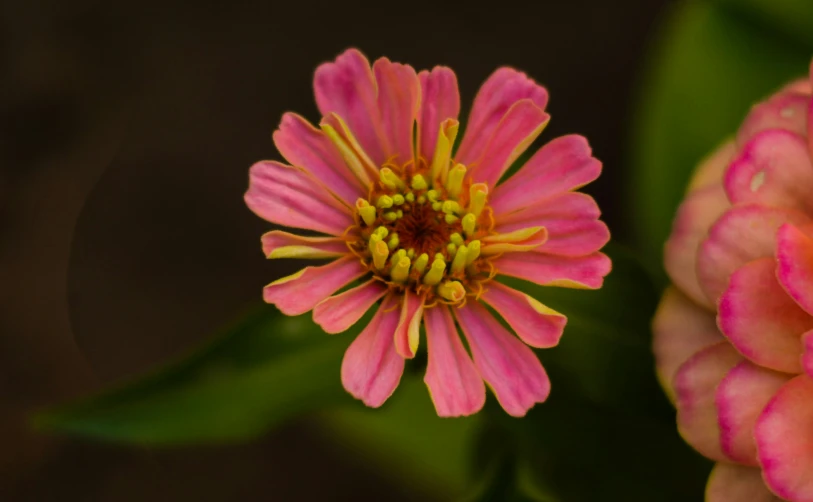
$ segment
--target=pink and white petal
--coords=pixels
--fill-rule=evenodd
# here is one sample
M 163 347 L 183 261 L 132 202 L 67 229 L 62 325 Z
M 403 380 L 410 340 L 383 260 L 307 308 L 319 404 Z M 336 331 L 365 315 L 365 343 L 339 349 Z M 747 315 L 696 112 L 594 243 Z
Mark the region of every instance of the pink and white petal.
M 538 358 L 531 349 L 508 331 L 482 306 L 475 302 L 471 302 L 463 307 L 455 310 L 455 314 L 472 352 L 474 363 L 479 373 L 492 389 L 501 405 L 509 415 L 519 417 L 524 416 L 531 407 L 546 400 L 550 392 L 550 381 Z
M 727 461 L 728 459 L 721 449 L 717 409 L 715 405 L 715 393 L 720 382 L 733 367 L 743 360 L 741 355 L 727 342 L 719 342 L 698 352 L 679 367 L 675 376 L 674 383 L 676 394 L 677 419 L 679 432 L 686 442 L 706 457 L 720 461 Z
M 764 482 L 759 468 L 721 462 L 716 464 L 709 478 L 705 495 L 705 502 L 782 502 L 767 487 Z
M 810 102 L 810 95 L 802 92 L 798 89 L 791 88 L 778 93 L 767 100 L 753 106 L 737 133 L 737 142 L 739 146 L 743 146 L 759 133 L 770 129 L 787 131 L 806 139 L 807 127 L 807 109 Z
M 687 191 L 689 194 L 699 189 L 712 185 L 721 185 L 725 171 L 737 150 L 734 140 L 729 140 L 724 143 L 713 152 L 703 159 L 695 170 L 689 183 Z
M 759 460 L 762 466 L 764 479 L 769 488 L 781 498 L 797 502 L 813 502 L 813 478 L 810 474 L 813 470 L 813 429 L 810 425 L 813 421 L 813 381 L 806 375 L 799 375 L 782 386 L 760 415 L 755 428 L 755 435 Z
M 554 347 L 558 344 L 567 321 L 566 316 L 547 307 L 528 295 L 493 280 L 481 298 L 503 317 L 523 342 L 533 347 L 544 348 Z
M 386 58 L 380 58 L 373 64 L 373 71 L 376 81 L 378 92 L 377 100 L 381 119 L 381 125 L 386 141 L 385 156 L 398 164 L 403 164 L 411 160 L 413 156 L 413 130 L 420 106 L 421 94 L 420 82 L 415 71 L 411 66 L 392 62 Z
M 724 340 L 717 327 L 713 313 L 704 309 L 692 301 L 673 285 L 666 290 L 662 298 L 653 321 L 653 347 L 658 378 L 670 400 L 675 401 L 674 377 L 679 367 L 698 351 Z
M 721 433 L 720 439 L 722 451 L 732 460 L 742 464 L 758 466 L 756 446 L 754 439 L 754 428 L 760 414 L 779 388 L 791 379 L 791 375 L 766 369 L 749 361 L 742 361 L 724 377 L 717 389 L 715 399 Z
M 468 416 L 477 412 L 483 407 L 485 400 L 485 386 L 481 377 L 461 341 L 448 308 L 444 304 L 428 309 L 425 313 L 428 359 L 427 371 L 424 379 L 437 412 L 442 417 Z
M 313 319 L 318 324 L 328 333 L 333 334 L 342 332 L 353 326 L 389 289 L 380 281 L 372 279 L 356 287 L 334 296 L 329 297 L 316 305 L 313 310 Z
M 273 304 L 283 313 L 287 315 L 300 315 L 313 309 L 317 304 L 348 284 L 364 275 L 368 271 L 355 256 L 347 256 L 322 266 L 308 266 L 296 273 L 273 282 L 266 286 L 263 291 L 264 300 L 268 303 Z
M 509 108 L 495 129 L 486 146 L 481 157 L 468 165 L 472 171 L 473 181 L 485 183 L 490 186 L 495 186 L 504 173 L 541 133 L 551 118 L 545 111 L 529 99 L 524 99 L 517 102 Z
M 552 140 L 539 149 L 518 172 L 496 188 L 490 199 L 490 204 L 497 219 L 507 214 L 536 204 L 540 201 L 578 188 L 592 182 L 599 176 L 602 166 L 600 161 L 592 157 L 592 151 L 586 139 L 578 135 L 565 135 Z
M 245 202 L 254 213 L 267 221 L 285 226 L 306 229 L 333 235 L 340 236 L 354 223 L 350 210 L 331 195 L 323 186 L 302 170 L 273 161 L 260 161 L 251 167 L 249 173 L 249 187 L 244 197 Z
M 448 119 L 458 120 L 460 105 L 460 99 L 456 75 L 452 70 L 446 67 L 437 66 L 431 71 L 422 71 L 417 75 L 421 85 L 421 106 L 417 121 L 419 154 L 429 161 L 433 158 L 437 141 L 438 132 L 443 122 Z
M 700 246 L 697 265 L 697 272 L 701 288 L 709 300 L 716 303 L 725 290 L 732 273 L 740 267 L 753 260 L 774 255 L 777 242 L 777 231 L 784 223 L 807 224 L 811 221 L 805 214 L 793 210 L 753 205 L 737 206 L 724 213 L 710 229 L 707 238 Z
M 320 237 L 302 236 L 279 230 L 275 230 L 266 233 L 261 237 L 263 252 L 268 259 L 283 258 L 326 258 L 342 256 L 348 254 L 347 244 L 344 239 L 337 237 Z
M 743 148 L 726 172 L 724 183 L 729 198 L 733 204 L 757 203 L 766 205 L 789 208 L 809 212 L 813 211 L 813 199 L 809 196 L 813 189 L 813 165 L 810 159 L 806 142 L 803 138 L 792 132 L 774 129 L 761 132 L 754 136 Z
M 541 252 L 569 256 L 582 256 L 598 251 L 609 241 L 610 236 L 608 227 L 598 219 L 601 213 L 593 198 L 588 195 L 577 192 L 568 192 L 542 201 L 519 211 L 497 218 L 495 231 L 499 233 L 511 232 L 523 228 L 541 226 L 548 230 L 548 240 L 538 248 Z
M 784 291 L 776 278 L 776 261 L 772 258 L 761 258 L 748 263 L 732 273 L 728 287 L 721 297 L 718 309 L 718 325 L 723 333 L 740 353 L 752 361 L 764 367 L 788 373 L 797 373 L 801 372 L 800 359 L 802 348 L 800 338 L 802 334 L 813 327 L 813 318 L 796 304 Z
M 730 206 L 722 186 L 718 184 L 698 189 L 689 194 L 679 208 L 673 223 L 672 232 L 664 247 L 664 262 L 666 271 L 673 282 L 693 300 L 699 304 L 712 310 L 714 304 L 707 298 L 700 285 L 697 275 L 697 261 L 700 244 L 707 236 L 709 229 Z
M 395 334 L 394 340 L 396 349 L 400 356 L 409 359 L 414 357 L 419 344 L 419 340 L 420 324 L 423 317 L 423 310 L 425 301 L 425 297 L 411 293 L 406 289 L 401 304 L 401 312 Z
M 522 73 L 511 68 L 503 67 L 495 71 L 483 84 L 475 98 L 467 123 L 465 133 L 455 157 L 457 161 L 469 166 L 482 157 L 489 139 L 508 110 L 517 102 L 523 99 L 529 99 L 544 111 L 548 100 L 547 90 Z
M 782 226 L 778 231 L 777 257 L 778 261 L 777 276 L 784 289 L 797 304 L 808 313 L 813 314 L 813 240 L 798 228 L 791 224 Z
M 392 394 L 398 386 L 404 367 L 404 359 L 397 354 L 392 337 L 399 318 L 399 311 L 392 296 L 387 296 L 370 322 L 347 349 L 342 362 L 341 375 L 343 386 L 354 397 L 361 400 L 368 406 L 376 408 L 382 405 Z
M 537 252 L 510 253 L 502 256 L 493 261 L 498 274 L 515 277 L 541 285 L 565 287 L 581 289 L 597 289 L 602 286 L 604 277 L 610 272 L 612 264 L 609 258 L 602 253 L 593 253 L 587 256 L 577 257 L 550 255 Z
M 336 58 L 334 62 L 324 63 L 317 68 L 314 78 L 314 88 L 317 105 L 323 117 L 335 112 L 344 119 L 366 153 L 376 164 L 381 165 L 386 159 L 384 144 L 385 139 L 378 107 L 376 83 L 368 59 L 356 49 L 348 49 Z
M 331 141 L 324 132 L 316 128 L 299 115 L 290 112 L 284 114 L 279 127 L 273 134 L 273 139 L 277 148 L 287 161 L 309 173 L 315 180 L 319 180 L 324 186 L 346 204 L 352 206 L 357 198 L 366 196 L 366 191 L 358 179 L 348 167 Z

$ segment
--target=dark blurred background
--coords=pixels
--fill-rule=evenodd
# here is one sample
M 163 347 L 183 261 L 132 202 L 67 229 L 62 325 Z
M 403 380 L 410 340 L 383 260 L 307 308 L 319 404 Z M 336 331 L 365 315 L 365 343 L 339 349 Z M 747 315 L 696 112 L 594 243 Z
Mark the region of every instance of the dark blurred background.
M 193 348 L 259 298 L 262 286 L 296 266 L 264 261 L 258 238 L 269 227 L 243 207 L 248 168 L 256 159 L 279 158 L 269 137 L 284 110 L 296 110 L 317 122 L 310 81 L 316 65 L 355 45 L 372 60 L 383 55 L 421 69 L 444 63 L 457 71 L 465 111 L 482 81 L 500 64 L 518 67 L 549 88 L 552 120 L 543 137 L 547 139 L 566 133 L 586 134 L 605 167 L 603 178 L 587 190 L 598 198 L 615 236 L 623 241 L 629 232 L 619 225 L 627 125 L 643 59 L 669 0 L 594 0 L 538 1 L 521 6 L 502 1 L 460 7 L 448 2 L 381 2 L 367 6 L 346 2 L 154 1 L 127 2 L 3 0 L 0 21 L 0 500 L 39 501 L 428 500 L 417 486 L 408 491 L 376 476 L 373 466 L 328 441 L 306 421 L 289 425 L 248 445 L 156 450 L 136 449 L 40 435 L 29 430 L 25 418 L 33 410 L 74 398 L 154 367 Z

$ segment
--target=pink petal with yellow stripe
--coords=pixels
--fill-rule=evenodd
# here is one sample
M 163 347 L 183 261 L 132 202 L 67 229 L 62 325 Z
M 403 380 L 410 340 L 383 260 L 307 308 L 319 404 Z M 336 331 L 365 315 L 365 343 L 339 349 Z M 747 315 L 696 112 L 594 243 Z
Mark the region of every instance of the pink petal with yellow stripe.
M 548 307 L 526 294 L 495 281 L 493 281 L 481 298 L 499 313 L 523 341 L 530 346 L 541 348 L 548 348 L 558 345 L 568 319 L 562 314 Z

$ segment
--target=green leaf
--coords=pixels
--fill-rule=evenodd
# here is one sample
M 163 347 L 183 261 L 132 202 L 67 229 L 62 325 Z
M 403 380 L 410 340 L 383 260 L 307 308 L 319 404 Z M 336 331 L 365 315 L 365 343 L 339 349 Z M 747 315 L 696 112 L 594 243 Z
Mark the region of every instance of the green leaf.
M 662 247 L 670 231 L 673 217 L 691 173 L 699 161 L 735 132 L 751 105 L 769 94 L 788 81 L 806 75 L 811 54 L 810 49 L 765 25 L 723 7 L 702 2 L 684 2 L 669 20 L 655 49 L 649 56 L 650 67 L 646 74 L 632 129 L 632 178 L 627 185 L 630 190 L 629 224 L 636 234 L 637 246 L 647 258 L 647 265 L 654 270 L 661 270 Z M 775 0 L 765 0 L 762 4 L 767 5 Z
M 752 22 L 762 24 L 778 34 L 784 34 L 790 39 L 809 49 L 813 49 L 813 3 L 808 0 L 715 0 L 718 4 L 730 10 L 734 14 L 740 14 L 747 17 Z
M 41 429 L 75 434 L 112 441 L 157 445 L 216 442 L 242 440 L 259 435 L 274 425 L 305 412 L 328 405 L 352 401 L 340 384 L 339 372 L 342 355 L 354 333 L 328 337 L 308 316 L 284 317 L 271 307 L 265 306 L 258 309 L 207 347 L 188 358 L 147 377 L 87 399 L 49 411 L 36 417 L 35 424 Z

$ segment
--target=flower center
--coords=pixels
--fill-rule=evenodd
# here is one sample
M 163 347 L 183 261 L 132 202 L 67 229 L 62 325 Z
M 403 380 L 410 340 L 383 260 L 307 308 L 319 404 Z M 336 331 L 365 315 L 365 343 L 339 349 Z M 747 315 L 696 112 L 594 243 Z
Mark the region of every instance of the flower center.
M 485 184 L 471 182 L 466 167 L 461 164 L 432 174 L 425 161 L 420 160 L 417 165 L 411 162 L 401 166 L 386 164 L 379 170 L 379 179 L 375 181 L 367 199 L 357 199 L 356 207 L 357 240 L 349 243 L 350 248 L 370 269 L 374 276 L 392 287 L 427 296 L 428 307 L 436 300 L 452 304 L 464 303 L 466 296 L 480 294 L 483 284 L 493 276 L 493 268 L 485 257 L 481 256 L 481 239 L 489 235 L 493 226 L 492 212 L 486 203 L 488 189 Z

